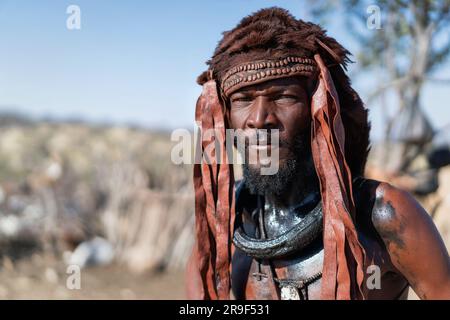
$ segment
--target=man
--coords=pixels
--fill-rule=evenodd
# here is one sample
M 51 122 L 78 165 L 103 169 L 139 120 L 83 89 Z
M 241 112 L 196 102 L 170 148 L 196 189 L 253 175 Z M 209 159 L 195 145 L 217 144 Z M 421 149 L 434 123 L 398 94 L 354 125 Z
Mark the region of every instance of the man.
M 450 299 L 450 260 L 445 246 L 428 214 L 410 195 L 386 183 L 362 178 L 369 147 L 369 127 L 366 110 L 344 71 L 350 53 L 316 25 L 298 20 L 281 8 L 263 9 L 243 19 L 236 28 L 224 34 L 209 64 L 210 69 L 199 77 L 203 92 L 197 103 L 196 118 L 201 128 L 201 147 L 204 152 L 213 140 L 216 144 L 215 153 L 208 154 L 210 159 L 194 166 L 194 180 L 196 203 L 196 243 L 187 268 L 187 286 L 189 299 L 229 299 L 231 289 L 236 299 L 395 299 L 404 298 L 410 285 L 422 299 Z M 249 160 L 243 166 L 243 180 L 235 186 L 231 164 L 215 160 L 214 156 L 220 154 L 220 160 L 227 160 L 224 129 L 241 129 L 236 142 L 246 142 L 242 158 Z M 270 176 L 261 174 L 263 156 L 251 157 L 253 148 L 277 154 L 278 171 Z M 275 144 L 263 134 L 264 130 L 279 133 L 279 143 Z M 214 139 L 205 134 L 210 128 L 222 133 Z

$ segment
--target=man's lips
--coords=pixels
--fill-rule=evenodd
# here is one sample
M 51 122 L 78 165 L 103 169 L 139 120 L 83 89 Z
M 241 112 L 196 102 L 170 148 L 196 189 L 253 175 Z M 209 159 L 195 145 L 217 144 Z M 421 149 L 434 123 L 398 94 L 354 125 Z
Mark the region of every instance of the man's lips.
M 260 149 L 281 148 L 288 147 L 288 144 L 284 141 L 280 139 L 277 139 L 277 141 L 272 141 L 273 137 L 270 135 L 251 135 L 247 136 L 243 136 L 239 137 L 239 140 L 245 148 Z M 276 142 L 274 143 L 271 142 Z

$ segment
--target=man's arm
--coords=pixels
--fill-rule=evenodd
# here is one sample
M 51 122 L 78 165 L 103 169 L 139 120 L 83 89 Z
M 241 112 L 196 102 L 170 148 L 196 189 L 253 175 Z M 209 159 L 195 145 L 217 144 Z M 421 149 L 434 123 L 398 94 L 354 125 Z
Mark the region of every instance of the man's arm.
M 386 183 L 382 183 L 377 187 L 376 200 L 372 217 L 374 225 L 384 242 L 394 265 L 403 275 L 421 299 L 450 299 L 450 261 L 448 253 L 441 237 L 430 216 L 410 194 Z

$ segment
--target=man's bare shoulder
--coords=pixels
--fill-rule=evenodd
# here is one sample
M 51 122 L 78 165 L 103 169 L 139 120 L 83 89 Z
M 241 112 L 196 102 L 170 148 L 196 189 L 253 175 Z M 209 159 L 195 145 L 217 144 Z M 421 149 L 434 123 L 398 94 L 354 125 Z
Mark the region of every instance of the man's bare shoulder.
M 421 224 L 425 223 L 424 228 L 432 222 L 431 218 L 428 214 L 418 202 L 411 194 L 392 185 L 386 182 L 379 182 L 374 190 L 375 194 L 375 200 L 371 218 L 374 226 L 387 244 L 391 243 L 392 241 L 400 247 L 404 244 L 402 237 L 406 235 L 407 228 L 413 226 L 417 229 L 417 224 Z
M 405 245 L 405 241 L 404 237 L 408 235 L 408 227 L 421 228 L 416 224 L 421 224 L 425 223 L 424 228 L 428 228 L 428 226 L 432 221 L 428 214 L 411 194 L 392 185 L 386 182 L 371 180 L 376 186 L 372 190 L 374 198 L 374 204 L 371 214 L 371 218 L 373 225 L 383 240 L 387 247 L 394 245 L 401 250 Z
M 431 217 L 410 193 L 383 182 L 379 182 L 374 190 L 374 204 L 371 216 L 373 225 L 383 241 L 395 267 L 408 281 L 415 291 L 421 298 L 448 299 L 450 286 L 450 261 L 447 250 Z

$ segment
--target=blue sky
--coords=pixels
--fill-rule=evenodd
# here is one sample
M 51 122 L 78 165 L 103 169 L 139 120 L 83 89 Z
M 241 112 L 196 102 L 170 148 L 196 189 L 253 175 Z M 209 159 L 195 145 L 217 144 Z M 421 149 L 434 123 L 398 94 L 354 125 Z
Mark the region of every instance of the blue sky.
M 192 1 L 172 0 L 168 1 L 44 0 L 0 0 L 0 110 L 16 110 L 36 117 L 49 116 L 59 118 L 77 117 L 96 122 L 133 123 L 148 127 L 161 128 L 192 127 L 195 101 L 201 89 L 195 82 L 197 75 L 205 69 L 205 62 L 211 55 L 223 31 L 231 28 L 244 16 L 262 7 L 279 6 L 286 8 L 299 18 L 310 19 L 305 1 L 238 0 L 218 1 L 204 0 Z M 424 101 L 432 110 L 432 120 L 438 127 L 450 122 L 449 107 L 443 105 L 450 100 L 449 86 L 426 86 Z M 330 33 L 352 51 L 357 49 L 351 38 L 347 35 L 338 16 L 328 28 Z M 66 8 L 73 3 L 81 8 L 81 30 L 67 30 L 66 25 Z M 363 98 L 369 93 L 370 75 L 357 78 L 354 85 Z M 374 106 L 370 106 L 375 133 L 381 129 L 379 110 Z M 448 63 L 441 73 L 449 76 Z M 357 70 L 357 63 L 351 70 Z

